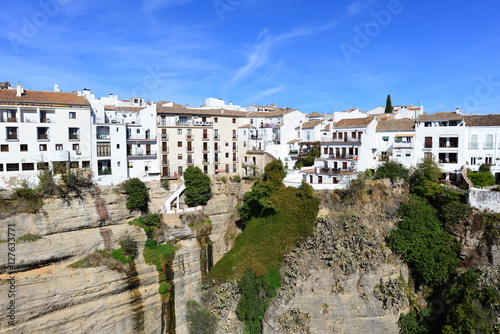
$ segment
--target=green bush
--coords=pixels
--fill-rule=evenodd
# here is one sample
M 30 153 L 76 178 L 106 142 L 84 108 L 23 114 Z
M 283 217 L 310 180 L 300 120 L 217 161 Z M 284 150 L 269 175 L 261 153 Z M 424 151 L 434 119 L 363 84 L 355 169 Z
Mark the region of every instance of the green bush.
M 156 270 L 160 271 L 163 267 L 163 264 L 168 261 L 172 261 L 175 256 L 176 247 L 170 244 L 163 244 L 153 247 L 152 243 L 148 243 L 148 245 L 144 248 L 143 253 L 144 259 L 147 264 L 156 266 Z
M 171 288 L 171 284 L 167 282 L 164 282 L 160 284 L 159 289 L 159 293 L 161 294 L 165 294 L 168 290 L 169 292 Z
M 157 245 L 157 244 L 156 240 L 151 239 L 147 239 L 145 243 L 145 247 L 151 249 L 155 249 Z
M 125 264 L 130 262 L 133 261 L 133 257 L 131 256 L 127 256 L 122 248 L 118 248 L 120 249 L 112 250 L 111 255 L 111 257 Z
M 235 175 L 232 180 L 234 181 L 232 182 L 240 183 L 241 181 L 241 177 L 239 175 Z
M 185 202 L 189 207 L 193 207 L 201 205 L 206 205 L 208 201 L 212 196 L 211 187 L 211 183 L 210 179 L 207 175 L 203 173 L 199 167 L 189 166 L 186 170 L 184 174 L 185 186 L 186 186 L 185 195 Z
M 457 201 L 452 201 L 447 204 L 441 207 L 440 216 L 443 222 L 447 223 L 458 224 L 462 224 L 468 221 L 473 212 L 473 208 L 468 204 Z
M 452 235 L 444 231 L 441 223 L 437 217 L 437 212 L 425 199 L 412 195 L 408 202 L 402 204 L 399 209 L 402 220 L 396 224 L 397 228 L 393 230 L 387 239 L 387 244 L 393 251 L 401 256 L 414 270 L 418 279 L 422 280 L 426 283 L 432 285 L 438 285 L 447 281 L 449 277 L 454 271 L 459 261 L 458 255 L 459 251 L 459 246 Z
M 128 180 L 124 183 L 124 189 L 127 194 L 126 206 L 129 211 L 140 211 L 144 213 L 148 211 L 148 207 L 149 197 L 148 189 L 144 183 L 137 178 L 133 178 Z
M 489 172 L 472 172 L 468 171 L 467 176 L 470 180 L 472 183 L 474 187 L 484 187 L 488 186 L 495 185 L 495 176 Z
M 17 239 L 18 242 L 34 242 L 42 238 L 40 235 L 36 234 L 26 233 L 28 234 L 26 234 L 22 236 Z
M 431 333 L 430 330 L 429 325 L 425 318 L 430 317 L 432 310 L 430 309 L 424 309 L 421 311 L 413 310 L 407 314 L 402 314 L 399 319 L 398 324 L 400 329 L 399 334 L 424 334 Z
M 499 329 L 495 312 L 500 306 L 500 294 L 495 283 L 498 279 L 498 274 L 494 273 L 495 269 L 483 267 L 476 270 L 470 271 L 463 274 L 457 278 L 449 290 L 445 294 L 448 312 L 447 311 L 445 325 L 442 331 L 443 334 L 461 333 L 498 333 Z
M 189 323 L 189 334 L 215 334 L 217 327 L 217 318 L 195 301 L 193 300 L 187 300 L 187 312 L 186 319 Z
M 160 181 L 162 188 L 168 191 L 169 189 L 170 191 L 170 183 L 168 179 L 161 179 Z
M 386 178 L 390 179 L 391 183 L 394 183 L 399 180 L 404 181 L 408 181 L 409 179 L 410 173 L 408 169 L 404 167 L 401 163 L 395 161 L 389 160 L 378 166 L 374 174 L 373 179 L 382 179 Z
M 267 309 L 270 301 L 276 294 L 276 291 L 280 284 L 279 275 L 279 271 L 275 268 L 267 275 L 256 276 L 251 270 L 247 269 L 238 283 L 238 285 L 241 291 L 241 296 L 236 311 L 238 318 L 244 322 L 246 332 L 252 334 L 260 334 L 262 330 L 262 320 Z
M 122 249 L 124 254 L 130 257 L 134 258 L 138 255 L 137 243 L 130 235 L 126 234 L 118 241 L 118 242 Z

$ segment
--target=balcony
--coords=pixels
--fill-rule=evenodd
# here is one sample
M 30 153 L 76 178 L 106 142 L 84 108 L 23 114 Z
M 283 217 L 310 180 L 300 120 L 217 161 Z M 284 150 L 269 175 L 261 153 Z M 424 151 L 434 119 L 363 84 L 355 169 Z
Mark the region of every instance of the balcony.
M 325 168 L 327 167 L 319 168 L 317 166 L 316 171 L 317 174 L 332 175 L 345 175 L 354 174 L 356 171 L 352 168 L 336 168 L 338 169 L 332 168 Z
M 164 140 L 169 140 L 168 134 L 164 133 L 161 134 L 161 139 Z
M 192 141 L 193 141 L 194 138 L 193 137 L 195 136 L 191 135 L 186 135 L 186 141 L 189 141 L 187 142 Z
M 213 126 L 213 123 L 211 122 L 205 122 L 195 121 L 194 124 L 194 126 L 200 126 L 209 127 Z
M 155 158 L 157 154 L 156 151 L 147 151 L 145 152 L 128 152 L 127 155 L 130 158 Z
M 262 140 L 262 136 L 256 135 L 251 135 L 250 138 L 252 140 Z
M 218 135 L 214 135 L 214 140 L 219 141 L 220 140 L 220 136 Z
M 187 158 L 189 159 L 186 159 L 186 163 L 189 165 L 193 165 L 194 163 L 194 159 L 190 158 L 192 159 Z
M 97 134 L 96 137 L 99 140 L 109 140 L 111 139 L 109 134 Z
M 486 143 L 483 145 L 483 149 L 494 149 L 494 144 L 492 143 Z
M 410 148 L 414 148 L 413 143 L 403 142 L 395 142 L 393 146 L 395 148 L 406 148 L 406 149 Z
M 208 135 L 204 134 L 203 133 L 202 140 L 204 141 L 208 141 L 209 139 Z
M 169 165 L 169 160 L 167 159 L 163 159 L 162 161 L 162 165 L 167 166 Z
M 328 154 L 328 158 L 320 158 L 323 159 L 328 159 L 345 160 L 358 160 L 358 156 L 357 155 L 345 154 L 342 155 Z
M 129 135 L 131 136 L 127 136 L 127 141 L 151 141 L 155 142 L 156 140 L 156 136 L 136 135 Z
M 10 117 L 12 118 L 7 118 L 7 122 L 17 122 L 17 119 L 14 117 Z
M 361 145 L 361 140 L 358 138 L 353 138 L 351 137 L 339 139 L 340 138 L 322 137 L 321 140 L 322 142 L 329 143 L 337 145 Z
M 102 169 L 98 170 L 98 175 L 111 175 L 112 173 L 112 169 L 110 168 L 106 168 L 108 169 Z
M 207 165 L 211 163 L 207 160 L 203 160 L 202 163 L 203 165 Z

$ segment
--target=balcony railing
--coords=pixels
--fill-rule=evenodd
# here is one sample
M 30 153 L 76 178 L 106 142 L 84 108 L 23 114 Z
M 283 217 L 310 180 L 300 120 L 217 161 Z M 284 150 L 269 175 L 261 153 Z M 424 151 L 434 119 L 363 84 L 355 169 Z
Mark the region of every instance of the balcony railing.
M 332 159 L 349 160 L 357 160 L 358 158 L 358 156 L 356 155 L 352 155 L 346 154 L 342 155 L 328 154 L 328 159 Z
M 486 143 L 483 145 L 483 149 L 492 149 L 494 148 L 494 144 L 492 143 Z
M 194 126 L 211 126 L 214 124 L 211 122 L 201 122 L 195 121 L 194 124 Z
M 98 170 L 98 175 L 110 175 L 112 174 L 112 170 L 113 169 L 110 168 L 106 169 Z
M 162 165 L 169 165 L 169 160 L 167 159 L 163 159 L 162 161 Z
M 161 134 L 161 139 L 164 140 L 168 140 L 169 139 L 168 134 Z
M 186 163 L 189 164 L 194 164 L 194 159 L 186 159 Z
M 157 155 L 156 151 L 147 151 L 145 152 L 128 152 L 128 156 L 131 157 L 153 157 Z
M 335 175 L 353 174 L 355 171 L 354 169 L 350 168 L 329 168 L 324 167 L 320 168 L 316 168 L 316 173 L 322 174 Z

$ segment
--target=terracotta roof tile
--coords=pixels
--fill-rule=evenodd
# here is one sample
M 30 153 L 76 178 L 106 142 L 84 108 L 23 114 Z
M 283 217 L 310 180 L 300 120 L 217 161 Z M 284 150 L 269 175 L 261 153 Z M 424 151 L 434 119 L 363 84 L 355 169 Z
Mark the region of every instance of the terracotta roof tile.
M 247 114 L 247 112 L 231 110 L 223 109 L 193 109 L 177 105 L 175 105 L 172 107 L 166 107 L 157 105 L 157 114 L 172 114 L 195 115 L 218 116 L 224 116 L 245 117 Z
M 302 129 L 312 129 L 321 124 L 322 122 L 322 120 L 317 120 L 313 121 L 305 122 L 302 124 Z
M 414 119 L 389 119 L 379 122 L 378 122 L 377 126 L 376 131 L 403 131 L 401 130 L 413 131 L 415 130 L 415 126 L 416 120 Z
M 339 121 L 335 123 L 333 127 L 335 128 L 348 127 L 364 127 L 369 125 L 374 119 L 374 117 L 369 117 L 365 118 L 361 118 L 345 119 Z
M 465 121 L 465 125 L 468 126 L 500 126 L 500 114 L 490 114 L 488 115 L 463 115 Z
M 313 112 L 307 115 L 307 116 L 311 118 L 312 117 L 321 117 L 321 115 L 317 112 Z
M 418 121 L 430 121 L 437 120 L 435 121 L 442 120 L 462 120 L 464 115 L 458 114 L 455 112 L 436 112 L 438 113 L 430 114 L 423 114 L 418 116 Z
M 21 96 L 17 96 L 17 89 L 0 89 L 0 103 L 17 103 L 29 105 L 32 104 L 41 104 L 62 105 L 91 106 L 84 96 L 80 96 L 76 93 L 45 91 L 37 91 L 25 90 Z

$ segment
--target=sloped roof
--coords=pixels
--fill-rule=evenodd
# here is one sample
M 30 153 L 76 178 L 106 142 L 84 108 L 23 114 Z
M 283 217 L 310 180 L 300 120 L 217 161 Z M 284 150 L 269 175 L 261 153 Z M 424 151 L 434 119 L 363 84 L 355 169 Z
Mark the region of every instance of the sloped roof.
M 330 130 L 330 124 L 327 124 L 324 128 L 323 130 L 328 131 Z
M 260 112 L 261 111 L 257 112 L 247 113 L 247 117 L 271 117 L 282 116 L 289 113 L 296 111 L 295 109 L 281 109 L 281 110 L 265 112 L 266 111 Z
M 378 122 L 376 129 L 376 131 L 413 131 L 415 130 L 415 126 L 416 120 L 414 119 L 389 119 L 382 121 Z
M 256 128 L 256 126 L 250 124 L 246 124 L 239 127 L 240 128 Z
M 172 114 L 195 115 L 218 116 L 224 116 L 245 117 L 248 112 L 239 111 L 224 109 L 193 109 L 182 106 L 176 105 L 169 107 L 161 106 L 157 104 L 157 113 Z
M 293 144 L 301 141 L 298 139 L 292 139 L 294 140 L 290 140 L 290 141 L 286 143 L 289 144 Z
M 374 119 L 374 117 L 369 117 L 365 118 L 359 118 L 347 119 L 343 119 L 337 122 L 333 125 L 334 128 L 349 127 L 365 127 L 369 125 Z
M 307 115 L 309 118 L 316 117 L 323 117 L 317 112 L 313 112 Z
M 423 114 L 418 116 L 418 121 L 424 121 L 443 120 L 462 120 L 464 115 L 458 114 L 455 112 L 437 112 L 433 114 Z
M 463 117 L 465 121 L 465 125 L 468 126 L 500 126 L 500 114 L 491 114 L 487 115 L 463 115 Z
M 32 104 L 40 104 L 63 105 L 90 106 L 90 104 L 84 96 L 80 96 L 76 93 L 72 93 L 51 91 L 39 91 L 25 90 L 21 96 L 17 96 L 17 89 L 0 89 L 0 103 L 17 103 L 29 105 Z
M 312 129 L 321 124 L 322 122 L 322 120 L 316 120 L 312 121 L 304 122 L 302 125 L 302 129 Z

